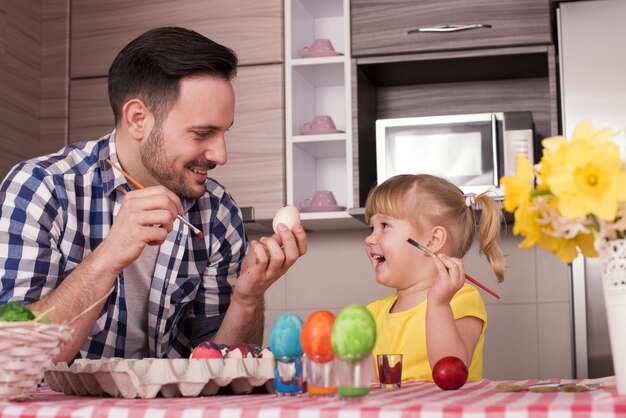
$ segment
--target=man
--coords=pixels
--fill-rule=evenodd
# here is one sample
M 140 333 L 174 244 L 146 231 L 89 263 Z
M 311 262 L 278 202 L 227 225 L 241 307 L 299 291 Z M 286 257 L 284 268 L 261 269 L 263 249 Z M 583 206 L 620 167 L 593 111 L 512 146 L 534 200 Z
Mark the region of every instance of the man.
M 228 192 L 220 184 L 206 176 L 209 170 L 228 161 L 224 136 L 234 121 L 234 92 L 230 81 L 236 74 L 237 58 L 233 51 L 187 29 L 170 27 L 150 30 L 128 44 L 115 59 L 109 71 L 109 97 L 115 118 L 115 131 L 99 140 L 71 145 L 54 154 L 23 162 L 12 169 L 0 188 L 0 303 L 14 301 L 27 304 L 33 311 L 46 312 L 54 322 L 73 321 L 73 340 L 64 346 L 57 360 L 71 361 L 74 357 L 93 358 L 128 357 L 187 357 L 194 346 L 205 339 L 224 344 L 240 342 L 261 343 L 263 328 L 263 294 L 307 249 L 307 237 L 300 223 L 289 229 L 283 224 L 276 235 L 247 243 L 240 211 Z M 134 187 L 108 160 L 119 166 L 145 188 Z M 205 235 L 196 234 L 177 218 L 180 214 Z

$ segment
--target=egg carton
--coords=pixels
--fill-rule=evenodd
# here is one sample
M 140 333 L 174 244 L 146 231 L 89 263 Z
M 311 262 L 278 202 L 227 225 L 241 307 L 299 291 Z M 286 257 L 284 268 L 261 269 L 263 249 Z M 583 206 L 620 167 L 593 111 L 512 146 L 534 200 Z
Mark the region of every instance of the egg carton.
M 45 372 L 44 380 L 51 389 L 68 395 L 89 396 L 106 396 L 126 398 L 191 397 L 210 395 L 221 393 L 248 394 L 255 390 L 270 393 L 274 393 L 274 366 L 272 358 L 214 359 L 158 359 L 154 358 L 136 359 L 113 358 L 102 360 L 92 360 L 78 359 L 70 366 L 63 362 L 53 366 Z

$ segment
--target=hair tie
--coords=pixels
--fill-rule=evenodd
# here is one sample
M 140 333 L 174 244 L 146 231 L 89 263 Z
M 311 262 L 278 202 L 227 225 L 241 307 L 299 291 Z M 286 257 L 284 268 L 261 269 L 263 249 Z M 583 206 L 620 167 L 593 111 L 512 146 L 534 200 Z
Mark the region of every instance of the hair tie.
M 477 203 L 475 199 L 476 194 L 474 193 L 466 193 L 468 194 L 464 194 L 465 202 L 466 206 L 474 210 L 478 210 L 481 209 L 480 203 Z

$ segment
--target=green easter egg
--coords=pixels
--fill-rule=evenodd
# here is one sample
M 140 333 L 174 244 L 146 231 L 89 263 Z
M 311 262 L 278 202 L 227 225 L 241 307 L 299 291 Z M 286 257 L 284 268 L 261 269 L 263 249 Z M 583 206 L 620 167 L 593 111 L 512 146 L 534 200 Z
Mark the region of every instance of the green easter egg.
M 342 309 L 337 316 L 332 328 L 331 341 L 333 349 L 338 357 L 347 360 L 358 360 L 370 354 L 376 341 L 376 326 L 374 318 L 368 310 L 362 305 L 354 304 Z

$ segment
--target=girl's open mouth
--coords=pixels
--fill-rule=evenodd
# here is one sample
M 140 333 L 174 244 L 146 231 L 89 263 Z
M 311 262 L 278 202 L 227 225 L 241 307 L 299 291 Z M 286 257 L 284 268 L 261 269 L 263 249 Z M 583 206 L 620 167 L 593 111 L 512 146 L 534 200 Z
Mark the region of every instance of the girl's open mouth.
M 379 265 L 385 262 L 385 257 L 381 255 L 375 254 L 371 256 L 377 263 L 377 265 Z

